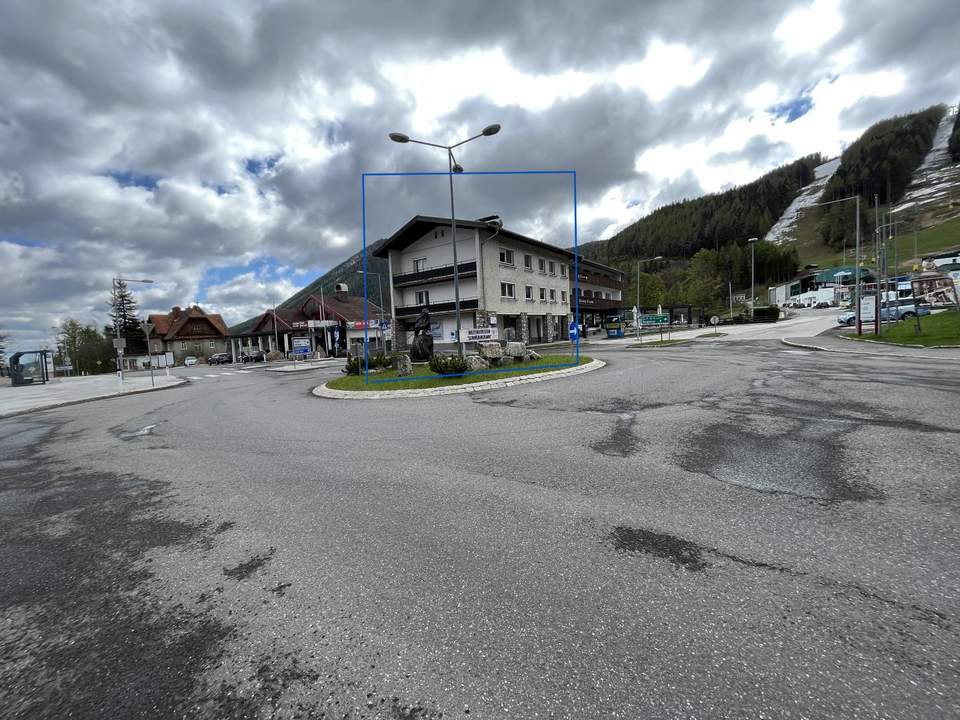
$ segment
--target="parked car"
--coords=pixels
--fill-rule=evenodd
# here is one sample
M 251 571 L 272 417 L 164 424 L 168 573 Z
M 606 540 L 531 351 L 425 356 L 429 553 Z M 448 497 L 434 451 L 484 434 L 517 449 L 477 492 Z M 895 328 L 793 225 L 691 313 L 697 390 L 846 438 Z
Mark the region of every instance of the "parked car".
M 831 307 L 831 303 L 827 301 L 820 301 L 815 304 L 815 309 L 822 309 Z
M 194 356 L 187 356 L 184 360 L 184 366 L 193 366 L 199 363 L 198 358 Z
M 929 306 L 922 304 L 917 305 L 913 299 L 893 301 L 881 308 L 881 322 L 908 320 L 917 317 L 931 314 Z M 840 314 L 837 318 L 838 324 L 852 326 L 856 321 L 855 311 L 851 310 Z M 864 315 L 861 319 L 862 324 L 874 324 L 874 315 Z
M 264 362 L 266 359 L 266 352 L 262 350 L 255 350 L 243 354 L 241 357 L 242 362 L 246 363 L 249 362 Z
M 231 357 L 229 353 L 216 353 L 207 358 L 207 364 L 214 365 L 229 364 L 231 361 Z

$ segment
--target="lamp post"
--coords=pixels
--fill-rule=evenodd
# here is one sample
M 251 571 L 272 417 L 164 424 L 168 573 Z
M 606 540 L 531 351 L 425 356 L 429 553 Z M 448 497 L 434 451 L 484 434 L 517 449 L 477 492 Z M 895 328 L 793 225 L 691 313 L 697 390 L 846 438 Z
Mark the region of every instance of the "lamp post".
M 638 315 L 640 307 L 640 264 L 643 263 L 662 259 L 662 256 L 659 255 L 654 257 L 643 259 L 639 259 L 636 261 L 637 267 L 637 284 L 636 293 L 637 297 L 636 306 L 636 310 L 634 316 L 635 327 L 638 340 L 640 339 L 640 319 Z
M 453 254 L 453 271 L 455 312 L 456 322 L 456 336 L 458 348 L 458 354 L 462 357 L 464 353 L 464 346 L 461 340 L 461 321 L 456 234 L 456 225 L 454 203 L 453 176 L 456 173 L 463 173 L 463 168 L 455 160 L 452 150 L 471 141 L 483 136 L 491 136 L 497 134 L 501 128 L 500 124 L 492 124 L 487 126 L 478 134 L 457 143 L 449 145 L 442 145 L 413 139 L 403 133 L 393 132 L 388 135 L 391 140 L 398 143 L 414 143 L 446 150 L 448 155 L 448 167 L 451 213 L 451 222 Z
M 855 292 L 856 298 L 855 313 L 857 334 L 862 335 L 861 300 L 862 290 L 860 268 L 862 260 L 861 256 L 862 252 L 860 223 L 860 195 L 858 194 L 835 200 L 819 203 L 813 203 L 806 207 L 815 207 L 831 205 L 852 200 L 855 200 L 856 206 L 855 212 L 856 216 L 855 253 Z M 842 260 L 845 261 L 845 249 Z
M 755 253 L 754 251 L 755 243 L 760 239 L 756 237 L 751 237 L 747 241 L 751 248 L 751 278 L 750 301 L 751 320 L 755 319 L 754 318 L 755 294 Z
M 383 352 L 386 352 L 385 343 L 383 340 L 383 324 L 384 320 L 383 311 L 383 302 L 381 278 L 381 273 L 366 271 L 367 274 L 377 275 L 378 285 L 379 309 L 380 307 L 379 316 L 380 324 L 379 331 Z M 364 275 L 364 271 L 354 271 L 358 274 Z
M 120 383 L 123 383 L 123 368 L 122 364 L 123 348 L 121 343 L 120 324 L 116 317 L 114 319 L 118 370 Z M 154 281 L 150 279 L 131 279 L 115 276 L 112 280 L 112 286 L 114 293 L 114 301 L 116 301 L 116 292 L 119 282 L 152 284 Z M 149 338 L 148 340 L 148 353 L 149 351 Z

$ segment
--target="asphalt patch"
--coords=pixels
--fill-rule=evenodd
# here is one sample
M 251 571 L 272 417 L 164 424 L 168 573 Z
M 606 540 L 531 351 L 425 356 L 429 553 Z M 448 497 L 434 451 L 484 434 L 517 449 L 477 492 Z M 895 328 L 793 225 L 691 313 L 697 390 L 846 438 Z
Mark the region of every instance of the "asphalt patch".
M 623 552 L 640 552 L 668 560 L 678 566 L 690 571 L 702 571 L 711 565 L 703 557 L 704 548 L 694 543 L 666 534 L 624 526 L 616 526 L 610 534 L 609 538 L 616 550 Z
M 239 580 L 245 580 L 250 577 L 271 560 L 275 552 L 275 548 L 271 547 L 266 553 L 256 555 L 232 568 L 223 568 L 223 574 L 228 577 Z
M 738 425 L 719 423 L 708 427 L 700 433 L 678 459 L 679 465 L 687 471 L 706 475 L 718 481 L 765 493 L 790 495 L 823 502 L 864 501 L 881 499 L 883 494 L 868 485 L 847 475 L 836 428 L 826 423 L 808 423 L 779 435 L 758 434 Z

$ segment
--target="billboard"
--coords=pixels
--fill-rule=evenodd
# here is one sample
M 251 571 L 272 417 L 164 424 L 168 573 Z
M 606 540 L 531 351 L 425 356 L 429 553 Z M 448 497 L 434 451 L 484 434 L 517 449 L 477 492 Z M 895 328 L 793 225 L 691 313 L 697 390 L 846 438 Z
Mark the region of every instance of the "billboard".
M 928 304 L 933 307 L 958 307 L 957 289 L 953 278 L 937 273 L 929 273 L 925 272 L 912 279 L 913 295 L 917 302 Z

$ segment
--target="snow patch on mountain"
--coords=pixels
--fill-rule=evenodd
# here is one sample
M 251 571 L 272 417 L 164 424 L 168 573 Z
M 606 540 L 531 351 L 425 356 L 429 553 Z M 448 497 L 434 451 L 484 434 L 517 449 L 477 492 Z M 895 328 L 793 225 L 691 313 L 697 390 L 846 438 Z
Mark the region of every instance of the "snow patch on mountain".
M 764 237 L 765 241 L 778 245 L 794 240 L 793 234 L 800 212 L 816 204 L 830 179 L 836 171 L 840 164 L 840 158 L 836 157 L 814 168 L 815 180 L 799 190 L 797 195 L 778 220 Z
M 931 149 L 913 175 L 912 179 L 899 203 L 894 206 L 892 213 L 900 213 L 897 218 L 907 220 L 921 215 L 926 224 L 934 220 L 944 220 L 960 215 L 960 163 L 953 163 L 948 153 L 948 142 L 958 110 L 956 106 L 949 109 L 938 126 Z

